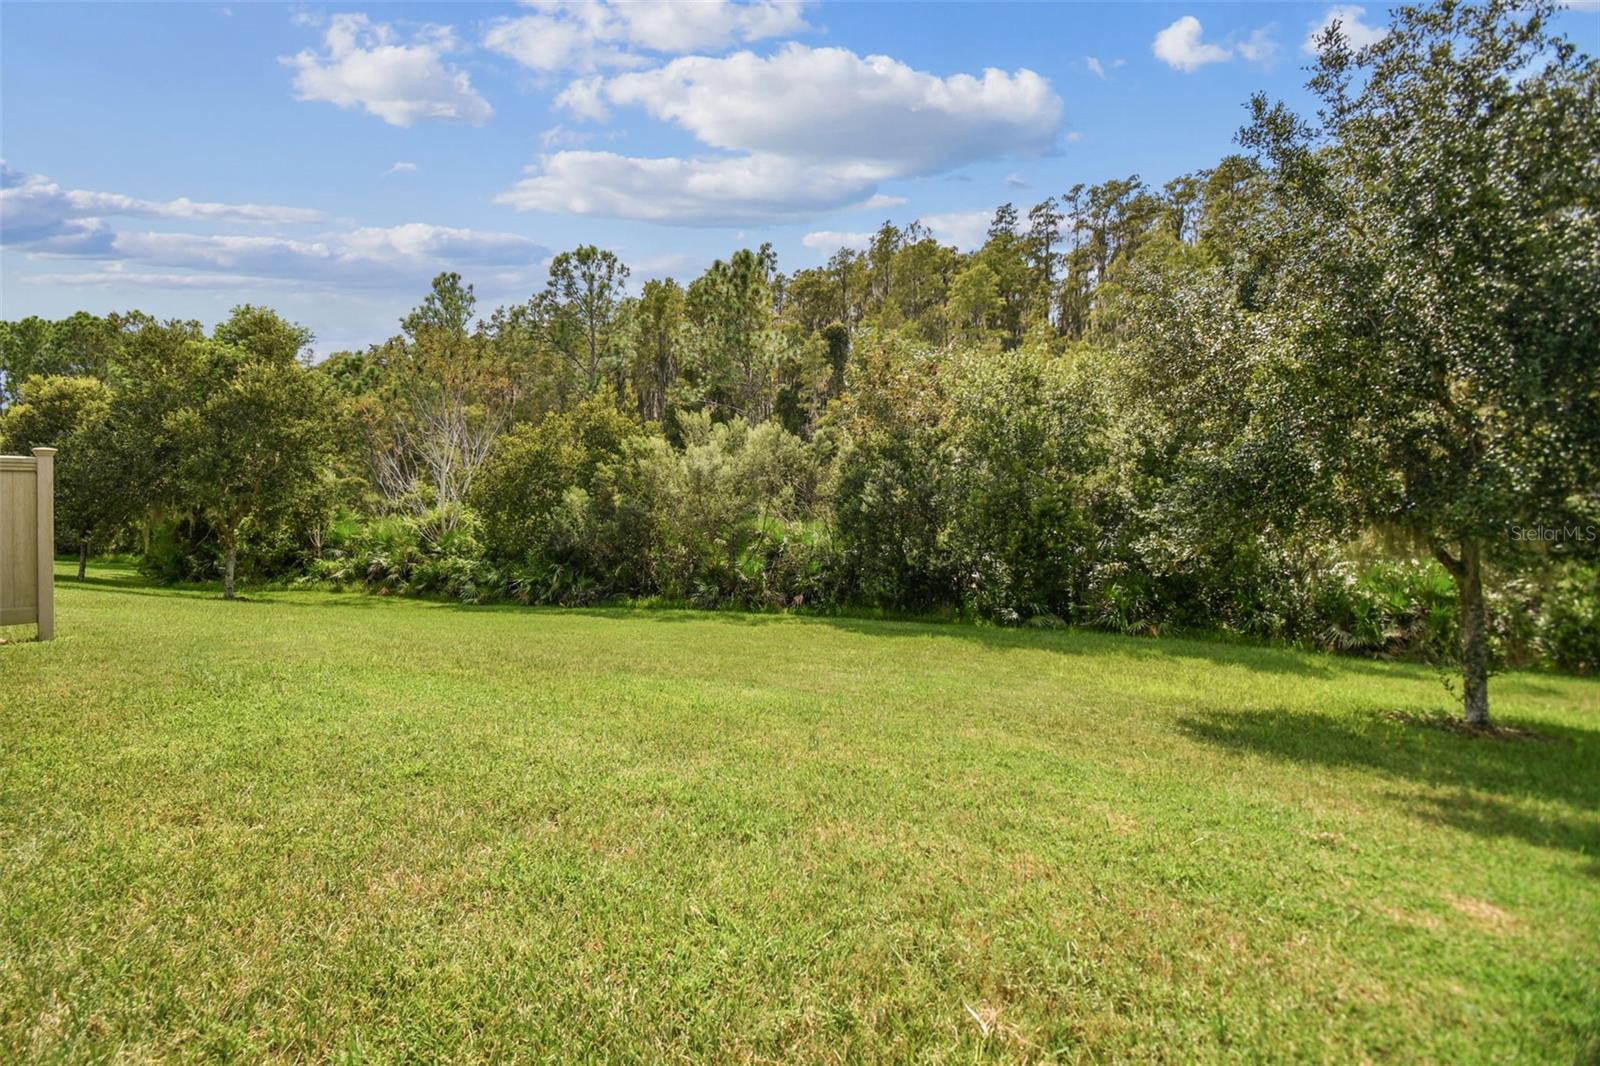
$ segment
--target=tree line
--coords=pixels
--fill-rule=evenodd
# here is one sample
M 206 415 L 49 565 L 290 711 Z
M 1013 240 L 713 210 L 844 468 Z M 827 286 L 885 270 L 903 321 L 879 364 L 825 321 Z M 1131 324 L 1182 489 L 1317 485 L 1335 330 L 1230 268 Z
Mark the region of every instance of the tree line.
M 1497 2 L 1401 8 L 1381 42 L 1352 51 L 1335 23 L 1323 37 L 1309 84 L 1322 106 L 1313 118 L 1257 96 L 1234 155 L 1155 187 L 1136 175 L 1069 189 L 1027 209 L 1001 205 L 980 248 L 963 254 L 918 225 L 883 224 L 864 249 L 841 249 L 822 266 L 783 273 L 770 246 L 737 251 L 684 286 L 669 278 L 635 286 L 618 256 L 590 245 L 554 257 L 543 289 L 517 305 L 480 309 L 470 283 L 444 273 L 389 341 L 310 363 L 310 334 L 264 307 L 242 306 L 214 329 L 135 313 L 0 325 L 0 445 L 60 447 L 58 521 L 64 548 L 138 551 L 148 573 L 171 580 L 258 578 L 327 581 L 389 591 L 562 604 L 641 596 L 718 606 L 954 612 L 1007 624 L 1101 626 L 1131 633 L 1205 629 L 1458 664 L 1467 721 L 1488 723 L 1487 678 L 1498 660 L 1600 668 L 1600 67 L 1548 26 L 1552 8 Z

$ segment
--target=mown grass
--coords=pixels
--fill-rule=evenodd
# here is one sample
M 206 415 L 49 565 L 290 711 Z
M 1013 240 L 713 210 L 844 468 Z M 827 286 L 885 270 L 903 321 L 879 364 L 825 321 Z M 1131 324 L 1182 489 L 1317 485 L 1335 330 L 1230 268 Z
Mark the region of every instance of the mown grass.
M 1544 740 L 1477 740 L 1389 716 L 1448 712 L 1450 699 L 1431 670 L 1237 645 L 933 625 L 680 612 L 474 608 L 326 593 L 273 592 L 230 605 L 209 592 L 156 590 L 102 567 L 84 584 L 60 582 L 58 640 L 0 646 L 0 1059 L 737 1060 L 1589 1061 L 1600 1047 L 1600 683 L 1543 674 L 1497 678 L 1496 712 Z

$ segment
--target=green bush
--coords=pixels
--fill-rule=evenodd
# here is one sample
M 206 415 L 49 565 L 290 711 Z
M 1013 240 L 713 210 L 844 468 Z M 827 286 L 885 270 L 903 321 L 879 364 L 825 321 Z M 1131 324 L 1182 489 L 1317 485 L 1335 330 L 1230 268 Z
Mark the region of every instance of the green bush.
M 641 434 L 641 426 L 619 412 L 609 393 L 600 393 L 565 413 L 549 415 L 536 424 L 519 428 L 501 438 L 473 484 L 469 500 L 481 519 L 485 547 L 493 559 L 515 563 L 560 557 L 567 548 L 559 543 L 556 518 L 568 491 L 575 487 L 589 492 L 599 469 L 620 456 L 625 442 Z
M 1548 584 L 1535 640 L 1535 649 L 1539 658 L 1563 669 L 1584 672 L 1600 672 L 1600 567 L 1574 565 Z
M 473 512 L 458 505 L 411 515 L 385 515 L 359 522 L 346 515 L 337 521 L 321 558 L 313 563 L 308 574 L 312 580 L 368 589 L 381 594 L 411 594 L 441 596 L 473 603 L 499 596 L 503 579 L 484 559 L 478 536 L 478 519 Z
M 1313 637 L 1329 650 L 1395 658 L 1408 658 L 1441 663 L 1455 660 L 1459 632 L 1458 598 L 1452 578 L 1438 563 L 1431 561 L 1421 562 L 1378 563 L 1359 571 L 1348 565 L 1336 567 L 1317 584 L 1314 599 L 1316 626 Z
M 150 529 L 146 545 L 139 564 L 139 573 L 160 585 L 213 580 L 219 572 L 220 550 L 213 530 L 201 519 L 187 517 L 158 523 Z

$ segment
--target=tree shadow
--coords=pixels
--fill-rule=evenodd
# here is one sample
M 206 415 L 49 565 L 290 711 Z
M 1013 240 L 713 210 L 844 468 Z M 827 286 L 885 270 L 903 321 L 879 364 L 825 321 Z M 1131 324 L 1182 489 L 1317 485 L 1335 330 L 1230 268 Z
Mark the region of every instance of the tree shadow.
M 751 628 L 790 624 L 817 625 L 874 637 L 903 638 L 947 637 L 976 643 L 995 650 L 1057 651 L 1066 654 L 1116 655 L 1142 661 L 1167 663 L 1188 659 L 1212 665 L 1235 666 L 1257 673 L 1327 680 L 1350 677 L 1431 683 L 1458 676 L 1455 670 L 1424 662 L 1392 660 L 1346 655 L 1232 634 L 1189 631 L 1158 635 L 1126 634 L 1074 625 L 1049 628 L 999 627 L 965 619 L 823 612 L 806 609 L 752 611 L 723 608 L 710 609 L 677 604 L 619 604 L 572 607 L 542 604 L 522 605 L 511 603 L 466 604 L 451 600 L 433 600 L 430 606 L 457 611 L 507 613 L 535 611 L 612 620 L 645 621 L 666 624 L 704 623 Z M 1520 668 L 1504 676 L 1498 684 L 1514 686 L 1520 694 L 1562 698 L 1560 688 L 1536 679 L 1542 673 Z
M 1021 651 L 1096 656 L 1115 655 L 1140 662 L 1174 664 L 1187 659 L 1212 665 L 1234 666 L 1259 673 L 1325 680 L 1356 674 L 1413 680 L 1432 677 L 1429 666 L 1407 663 L 1386 663 L 1336 657 L 1320 652 L 1218 636 L 1133 636 L 1073 626 L 1050 628 L 1004 628 L 957 619 L 862 617 L 803 611 L 751 611 L 684 606 L 622 604 L 566 607 L 546 604 L 487 603 L 472 604 L 450 599 L 406 595 L 384 596 L 361 591 L 341 590 L 338 598 L 295 606 L 332 607 L 355 603 L 367 608 L 389 599 L 429 609 L 476 614 L 540 615 L 675 625 L 698 624 L 756 629 L 778 626 L 818 626 L 876 638 L 905 639 L 941 638 L 968 641 L 998 652 Z
M 995 651 L 1045 651 L 1069 655 L 1116 656 L 1138 662 L 1172 664 L 1185 660 L 1244 669 L 1255 673 L 1324 680 L 1355 676 L 1427 682 L 1439 676 L 1438 669 L 1421 663 L 1381 661 L 1326 653 L 1221 634 L 1127 635 L 1075 626 L 1050 629 L 995 627 L 965 620 L 793 611 L 746 611 L 696 608 L 678 604 L 569 607 L 507 603 L 474 604 L 404 595 L 384 596 L 360 590 L 338 590 L 335 596 L 312 603 L 277 600 L 273 594 L 287 590 L 272 588 L 255 600 L 290 607 L 375 607 L 391 599 L 436 609 L 476 613 L 543 613 L 667 624 L 701 623 L 749 628 L 794 624 L 820 626 L 877 638 L 922 639 L 936 637 L 973 642 Z M 220 599 L 217 584 L 155 586 L 130 566 L 101 567 L 84 581 L 58 576 L 58 587 L 111 591 L 132 595 Z M 1519 675 L 1514 682 L 1524 693 L 1557 696 L 1559 690 Z
M 1512 838 L 1538 846 L 1565 850 L 1588 856 L 1600 856 L 1600 819 L 1591 814 L 1570 818 L 1545 817 L 1495 797 L 1461 792 L 1419 797 L 1391 793 L 1387 798 L 1406 809 L 1414 818 L 1488 838 Z M 1591 876 L 1600 876 L 1600 858 L 1584 867 Z
M 1510 836 L 1588 853 L 1600 852 L 1594 812 L 1600 811 L 1600 732 L 1549 723 L 1514 723 L 1535 729 L 1544 740 L 1510 740 L 1470 736 L 1377 714 L 1355 718 L 1279 708 L 1206 714 L 1179 718 L 1178 728 L 1189 737 L 1228 750 L 1302 765 L 1367 770 L 1454 794 L 1425 798 L 1390 796 L 1409 805 L 1416 816 L 1486 836 Z M 1513 805 L 1518 796 L 1567 803 L 1583 817 L 1564 825 L 1540 819 Z
M 56 590 L 75 588 L 112 588 L 131 589 L 156 587 L 151 582 L 132 570 L 91 573 L 80 580 L 75 574 L 56 574 L 55 581 Z
M 333 592 L 332 598 L 311 602 L 274 600 L 266 601 L 297 609 L 318 609 L 330 607 L 356 607 L 362 609 L 374 609 L 382 606 L 391 601 L 408 601 L 409 597 L 399 596 L 392 597 L 361 593 Z
M 1076 627 L 1046 629 L 994 627 L 960 620 L 934 621 L 914 619 L 870 618 L 797 612 L 747 612 L 668 607 L 604 607 L 532 608 L 612 620 L 640 620 L 666 624 L 695 622 L 753 628 L 775 625 L 819 626 L 874 638 L 905 639 L 945 638 L 966 641 L 1000 652 L 1022 651 L 1101 656 L 1109 653 L 1142 661 L 1169 663 L 1186 658 L 1264 673 L 1330 679 L 1345 673 L 1380 673 L 1392 677 L 1399 671 L 1426 669 L 1409 664 L 1378 664 L 1360 660 L 1321 662 L 1329 656 L 1290 648 L 1187 636 L 1159 637 L 1131 636 Z M 449 604 L 461 610 L 527 610 L 531 608 L 502 605 L 476 606 Z
M 117 579 L 105 579 L 87 578 L 81 583 L 74 578 L 66 581 L 58 579 L 56 589 L 58 595 L 63 591 L 76 591 L 169 599 L 178 598 L 197 600 L 213 599 L 221 602 L 220 587 L 188 586 L 158 586 L 142 580 L 124 581 Z

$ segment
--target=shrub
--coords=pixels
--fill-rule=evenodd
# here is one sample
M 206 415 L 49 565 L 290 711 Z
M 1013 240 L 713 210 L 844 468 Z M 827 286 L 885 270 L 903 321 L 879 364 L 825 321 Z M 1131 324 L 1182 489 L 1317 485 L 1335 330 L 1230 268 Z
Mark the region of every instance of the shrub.
M 590 491 L 599 469 L 620 457 L 625 442 L 640 435 L 642 427 L 621 413 L 608 393 L 597 394 L 566 413 L 549 415 L 536 424 L 523 427 L 503 436 L 474 481 L 470 502 L 481 518 L 484 542 L 491 558 L 509 562 L 550 558 L 558 547 L 552 542 L 553 522 L 568 490 L 575 487 Z

